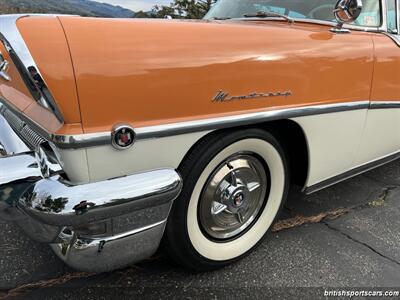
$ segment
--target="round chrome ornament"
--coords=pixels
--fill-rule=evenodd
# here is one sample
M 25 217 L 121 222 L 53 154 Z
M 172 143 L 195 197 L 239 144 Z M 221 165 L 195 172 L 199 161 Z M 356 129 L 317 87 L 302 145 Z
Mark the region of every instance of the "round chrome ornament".
M 261 213 L 266 201 L 267 192 L 269 191 L 269 173 L 264 163 L 254 153 L 245 153 L 232 156 L 224 162 L 212 173 L 203 189 L 199 204 L 199 210 L 198 219 L 203 231 L 211 238 L 222 241 L 234 238 L 240 235 L 250 228 Z
M 122 150 L 130 148 L 134 143 L 136 134 L 133 128 L 129 126 L 125 125 L 117 125 L 112 131 L 112 143 L 113 147 L 119 150 Z

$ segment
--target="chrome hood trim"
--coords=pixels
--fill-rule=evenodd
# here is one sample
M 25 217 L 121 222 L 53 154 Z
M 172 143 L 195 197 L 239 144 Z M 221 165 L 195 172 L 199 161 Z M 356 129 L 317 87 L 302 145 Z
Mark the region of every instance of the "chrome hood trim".
M 24 14 L 22 15 L 6 15 L 0 16 L 0 40 L 4 45 L 17 68 L 28 89 L 31 93 L 34 99 L 44 107 L 50 110 L 63 125 L 64 122 L 63 117 L 40 71 L 25 42 L 17 27 L 17 21 L 21 18 L 32 16 L 45 16 L 43 15 L 36 15 Z

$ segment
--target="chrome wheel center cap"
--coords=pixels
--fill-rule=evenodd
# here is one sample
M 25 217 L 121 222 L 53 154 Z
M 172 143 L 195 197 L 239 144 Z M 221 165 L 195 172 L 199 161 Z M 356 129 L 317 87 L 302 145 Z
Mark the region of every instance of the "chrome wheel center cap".
M 221 202 L 227 206 L 228 210 L 234 213 L 236 213 L 240 210 L 245 208 L 246 206 L 246 201 L 250 196 L 250 192 L 246 185 L 239 183 L 236 186 L 230 185 L 226 188 L 222 194 L 222 197 Z
M 224 240 L 238 235 L 249 227 L 256 218 L 262 209 L 263 204 L 266 198 L 267 182 L 266 172 L 263 164 L 256 156 L 241 153 L 228 158 L 225 162 L 221 163 L 215 171 L 210 176 L 203 189 L 200 200 L 199 213 L 198 217 L 202 228 L 205 232 L 213 238 Z
M 238 194 L 234 197 L 233 202 L 235 206 L 240 207 L 243 203 L 244 199 L 244 195 L 241 193 Z

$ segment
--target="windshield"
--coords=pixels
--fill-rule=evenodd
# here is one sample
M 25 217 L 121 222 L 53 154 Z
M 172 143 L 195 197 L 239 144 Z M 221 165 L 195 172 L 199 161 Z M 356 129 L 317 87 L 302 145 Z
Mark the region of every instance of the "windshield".
M 243 18 L 244 15 L 255 14 L 258 12 L 271 12 L 285 15 L 291 18 L 330 21 L 337 22 L 333 14 L 333 10 L 338 0 L 219 0 L 205 17 L 207 19 Z M 374 0 L 362 0 L 363 4 L 363 9 L 358 19 L 352 24 L 360 26 L 376 27 L 381 25 L 380 1 Z

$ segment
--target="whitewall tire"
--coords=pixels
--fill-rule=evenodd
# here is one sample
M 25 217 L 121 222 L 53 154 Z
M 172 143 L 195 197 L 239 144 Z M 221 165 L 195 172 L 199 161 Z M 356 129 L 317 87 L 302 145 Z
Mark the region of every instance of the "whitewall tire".
M 261 129 L 247 129 L 238 131 L 225 131 L 212 134 L 206 137 L 193 148 L 180 166 L 179 170 L 183 178 L 184 184 L 183 190 L 179 198 L 175 201 L 168 221 L 164 240 L 167 250 L 174 259 L 188 268 L 199 271 L 210 270 L 224 266 L 237 260 L 249 253 L 262 239 L 271 227 L 287 195 L 289 180 L 288 168 L 283 149 L 273 135 Z

